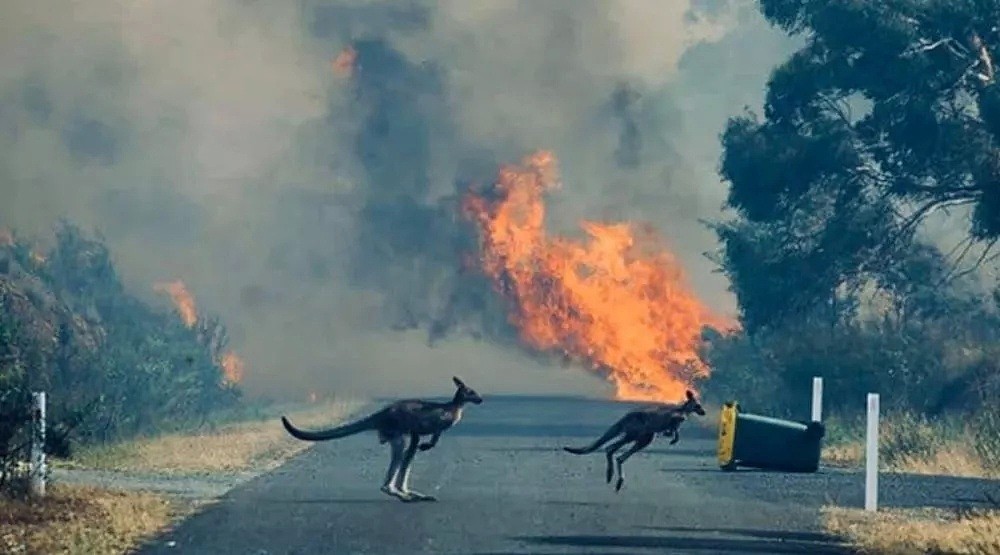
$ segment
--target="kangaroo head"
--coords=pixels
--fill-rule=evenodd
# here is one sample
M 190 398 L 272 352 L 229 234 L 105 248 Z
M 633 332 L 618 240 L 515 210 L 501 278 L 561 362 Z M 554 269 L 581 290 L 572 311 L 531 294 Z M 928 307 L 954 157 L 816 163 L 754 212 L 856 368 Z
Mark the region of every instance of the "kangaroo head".
M 695 397 L 694 393 L 690 390 L 686 390 L 686 399 L 681 408 L 682 412 L 687 413 L 693 412 L 703 417 L 706 413 L 699 401 Z
M 461 403 L 468 403 L 479 404 L 483 402 L 482 399 L 476 391 L 469 387 L 457 377 L 453 377 L 453 380 L 457 388 L 454 398 L 455 401 Z

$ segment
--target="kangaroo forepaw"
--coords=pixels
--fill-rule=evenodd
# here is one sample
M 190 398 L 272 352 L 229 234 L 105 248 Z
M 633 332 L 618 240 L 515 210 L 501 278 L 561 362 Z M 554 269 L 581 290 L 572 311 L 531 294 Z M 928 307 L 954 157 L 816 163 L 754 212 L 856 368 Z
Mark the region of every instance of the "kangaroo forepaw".
M 606 471 L 606 483 L 610 485 L 614 476 L 614 472 L 612 468 L 609 466 Z
M 615 491 L 618 492 L 620 491 L 624 483 L 624 479 L 620 477 L 619 478 L 616 483 L 615 487 Z
M 679 441 L 679 437 L 674 437 L 669 443 L 669 445 L 673 445 L 677 443 Z

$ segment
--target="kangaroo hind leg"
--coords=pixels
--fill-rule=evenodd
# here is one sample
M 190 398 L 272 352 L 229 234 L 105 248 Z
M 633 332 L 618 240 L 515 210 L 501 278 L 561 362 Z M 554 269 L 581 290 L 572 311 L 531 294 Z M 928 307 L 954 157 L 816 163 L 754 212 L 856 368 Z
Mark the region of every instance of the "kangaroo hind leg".
M 419 445 L 420 437 L 418 434 L 411 434 L 410 442 L 403 456 L 401 466 L 401 470 L 397 478 L 396 487 L 407 497 L 405 501 L 436 501 L 435 497 L 417 492 L 409 489 L 409 478 L 412 464 Z
M 618 457 L 617 456 L 616 462 L 618 477 L 615 488 L 616 492 L 620 491 L 624 483 L 624 478 L 622 464 L 634 454 L 648 446 L 654 438 L 654 434 L 646 434 L 637 439 L 633 445 L 625 452 Z
M 396 483 L 402 461 L 403 455 L 404 439 L 400 436 L 393 436 L 391 437 L 385 437 L 384 442 L 389 442 L 391 455 L 390 462 L 381 491 L 389 495 L 400 499 L 405 500 L 406 495 L 397 488 Z
M 606 472 L 606 482 L 610 484 L 614 474 L 614 470 L 613 459 L 614 453 L 630 441 L 627 436 L 609 446 L 605 451 L 607 463 Z

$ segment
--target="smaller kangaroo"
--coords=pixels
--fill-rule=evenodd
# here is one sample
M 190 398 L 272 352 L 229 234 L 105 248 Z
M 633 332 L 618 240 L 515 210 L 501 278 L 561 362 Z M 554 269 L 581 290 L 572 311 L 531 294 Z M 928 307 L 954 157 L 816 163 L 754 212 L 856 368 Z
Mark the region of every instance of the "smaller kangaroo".
M 607 442 L 619 436 L 622 437 L 605 449 L 607 461 L 606 481 L 610 484 L 617 469 L 618 478 L 615 487 L 616 492 L 620 490 L 624 483 L 622 468 L 623 463 L 634 454 L 648 446 L 657 434 L 672 436 L 671 446 L 679 441 L 679 425 L 686 420 L 686 415 L 693 413 L 704 416 L 705 411 L 692 392 L 687 389 L 685 402 L 681 404 L 666 404 L 635 410 L 628 413 L 611 426 L 602 436 L 584 448 L 564 447 L 567 452 L 580 455 L 594 452 Z M 615 459 L 614 455 L 617 451 L 630 442 L 634 444 Z
M 408 485 L 410 468 L 417 450 L 426 451 L 436 446 L 442 433 L 460 421 L 465 403 L 481 404 L 483 400 L 474 390 L 466 385 L 458 377 L 452 377 L 457 389 L 451 401 L 445 402 L 436 402 L 412 399 L 397 401 L 370 415 L 357 421 L 322 431 L 307 431 L 296 428 L 282 415 L 282 422 L 286 430 L 294 437 L 308 441 L 319 441 L 342 438 L 369 430 L 377 431 L 380 443 L 390 443 L 391 460 L 381 491 L 402 501 L 436 501 L 435 497 L 410 490 Z M 431 435 L 430 442 L 420 443 L 421 435 Z M 405 440 L 408 436 L 410 440 L 404 451 Z

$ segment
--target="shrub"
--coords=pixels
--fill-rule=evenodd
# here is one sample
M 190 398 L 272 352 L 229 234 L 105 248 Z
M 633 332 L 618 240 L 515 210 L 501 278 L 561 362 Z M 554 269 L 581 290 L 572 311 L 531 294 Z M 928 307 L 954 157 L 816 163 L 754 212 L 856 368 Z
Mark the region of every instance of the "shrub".
M 211 317 L 188 329 L 171 313 L 154 310 L 124 289 L 102 240 L 89 238 L 65 222 L 57 229 L 55 248 L 41 257 L 20 240 L 0 246 L 0 463 L 9 484 L 19 461 L 25 460 L 31 412 L 31 390 L 48 392 L 46 451 L 56 456 L 69 455 L 70 438 L 83 442 L 106 441 L 155 431 L 166 421 L 172 426 L 205 418 L 211 411 L 232 405 L 239 397 L 239 390 L 223 380 L 218 350 L 225 347 L 226 330 Z

